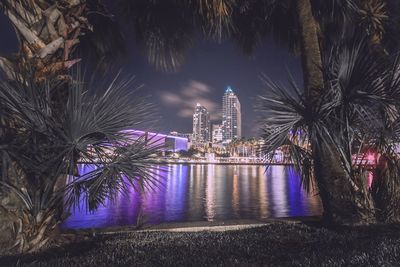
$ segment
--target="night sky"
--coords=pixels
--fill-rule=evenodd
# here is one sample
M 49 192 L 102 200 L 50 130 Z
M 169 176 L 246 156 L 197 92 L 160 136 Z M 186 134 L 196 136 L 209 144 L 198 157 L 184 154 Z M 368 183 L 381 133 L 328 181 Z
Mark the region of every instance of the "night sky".
M 221 123 L 222 97 L 226 86 L 230 85 L 238 96 L 241 103 L 242 110 L 243 136 L 248 137 L 257 136 L 258 128 L 256 124 L 257 116 L 254 110 L 255 99 L 266 90 L 260 78 L 262 73 L 277 81 L 287 82 L 287 70 L 292 73 L 297 81 L 301 83 L 301 70 L 300 59 L 290 54 L 285 46 L 277 44 L 270 40 L 265 40 L 264 44 L 258 47 L 252 58 L 243 55 L 238 47 L 232 41 L 225 41 L 220 44 L 200 40 L 187 52 L 186 63 L 177 73 L 164 73 L 147 64 L 145 57 L 139 52 L 128 32 L 126 36 L 126 46 L 128 51 L 123 62 L 119 64 L 126 72 L 136 76 L 136 83 L 144 85 L 144 91 L 152 96 L 152 100 L 157 106 L 162 117 L 159 124 L 159 129 L 153 129 L 165 133 L 172 131 L 187 133 L 192 132 L 192 113 L 197 102 L 201 103 L 209 109 L 213 123 Z M 14 31 L 6 18 L 0 14 L 1 35 L 7 37 L 0 42 L 0 54 L 8 55 L 16 51 L 18 46 Z

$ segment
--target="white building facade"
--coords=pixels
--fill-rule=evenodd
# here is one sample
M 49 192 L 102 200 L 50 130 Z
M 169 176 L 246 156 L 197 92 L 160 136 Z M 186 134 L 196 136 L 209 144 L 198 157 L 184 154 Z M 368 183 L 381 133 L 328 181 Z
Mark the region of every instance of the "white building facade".
M 193 127 L 192 142 L 198 144 L 202 144 L 206 143 L 210 141 L 211 132 L 210 125 L 210 117 L 209 113 L 205 107 L 198 103 L 195 108 L 195 110 L 193 116 Z

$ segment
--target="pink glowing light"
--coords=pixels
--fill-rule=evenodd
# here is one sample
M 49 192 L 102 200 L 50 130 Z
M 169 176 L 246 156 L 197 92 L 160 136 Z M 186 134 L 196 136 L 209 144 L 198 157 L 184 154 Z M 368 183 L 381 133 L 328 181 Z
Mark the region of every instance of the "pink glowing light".
M 367 155 L 367 160 L 368 164 L 375 164 L 376 160 L 376 158 L 374 154 L 370 153 Z

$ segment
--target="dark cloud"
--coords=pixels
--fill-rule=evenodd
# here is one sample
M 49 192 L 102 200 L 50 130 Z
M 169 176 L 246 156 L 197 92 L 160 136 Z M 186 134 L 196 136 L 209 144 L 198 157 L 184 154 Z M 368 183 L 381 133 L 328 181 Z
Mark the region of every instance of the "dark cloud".
M 177 93 L 167 92 L 160 92 L 160 97 L 162 102 L 169 108 L 173 108 L 177 109 L 177 116 L 184 118 L 188 118 L 192 117 L 196 104 L 199 103 L 207 108 L 210 114 L 211 120 L 215 121 L 221 119 L 221 107 L 219 103 L 211 99 L 212 88 L 208 85 L 204 83 L 197 81 L 190 80 L 183 86 L 178 90 L 173 90 Z

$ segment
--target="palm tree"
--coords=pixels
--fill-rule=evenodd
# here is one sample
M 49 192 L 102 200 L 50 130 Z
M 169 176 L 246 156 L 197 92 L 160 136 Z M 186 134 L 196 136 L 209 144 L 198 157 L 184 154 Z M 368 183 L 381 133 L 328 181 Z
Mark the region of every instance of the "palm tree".
M 338 38 L 349 39 L 357 30 L 365 31 L 369 37 L 370 43 L 376 44 L 375 40 L 383 35 L 387 20 L 385 5 L 386 1 L 373 0 L 363 1 L 344 1 L 340 0 L 320 1 L 301 0 L 295 1 L 246 1 L 236 14 L 239 27 L 235 37 L 248 53 L 265 36 L 271 35 L 279 41 L 286 43 L 293 52 L 301 54 L 303 69 L 304 91 L 308 112 L 315 113 L 327 80 L 322 70 L 323 55 L 322 51 L 329 51 L 332 41 Z M 340 223 L 352 221 L 362 221 L 364 217 L 369 221 L 374 210 L 369 201 L 362 201 L 357 204 L 366 205 L 361 209 L 366 210 L 370 209 L 368 216 L 363 216 L 356 220 L 352 214 L 340 214 L 340 210 L 344 210 L 352 200 L 342 201 L 341 192 L 351 189 L 344 189 L 350 178 L 343 167 L 340 154 L 328 147 L 324 147 L 317 143 L 311 142 L 311 150 L 313 154 L 315 175 L 318 179 L 319 189 L 327 191 L 323 194 L 331 197 L 323 199 L 326 220 L 336 223 Z M 332 183 L 333 180 L 339 180 L 339 182 Z M 316 138 L 323 138 L 323 136 L 316 136 Z M 241 29 L 240 24 L 245 25 Z M 349 26 L 353 24 L 361 26 Z M 252 30 L 247 31 L 247 27 Z M 249 37 L 249 32 L 253 38 Z M 327 144 L 331 146 L 335 144 Z
M 377 219 L 382 222 L 389 223 L 400 222 L 400 198 L 399 200 L 400 186 L 399 178 L 400 172 L 400 159 L 398 155 L 398 146 L 400 135 L 400 123 L 398 114 L 398 103 L 393 103 L 390 107 L 380 110 L 382 119 L 380 123 L 375 125 L 370 132 L 371 138 L 373 141 L 369 149 L 374 152 L 376 164 L 372 171 L 373 175 L 373 180 L 371 188 L 372 196 L 376 204 L 377 212 Z M 388 98 L 398 99 L 397 90 L 400 86 L 400 79 L 398 75 L 400 62 L 397 55 L 390 63 L 387 74 L 390 78 L 387 84 L 388 89 Z
M 390 1 L 372 0 L 366 1 L 348 1 L 348 8 L 341 3 L 345 8 L 341 13 L 344 14 L 341 22 L 335 22 L 336 25 L 340 25 L 342 29 L 350 25 L 345 21 L 352 21 L 357 26 L 349 27 L 350 29 L 342 30 L 343 33 L 337 37 L 344 39 L 351 39 L 354 34 L 358 31 L 364 31 L 364 34 L 367 38 L 368 49 L 363 50 L 364 54 L 373 53 L 377 57 L 370 57 L 371 65 L 378 57 L 387 54 L 386 45 L 383 41 L 388 22 L 393 21 L 393 13 L 390 18 L 386 6 Z M 341 168 L 341 163 L 338 159 L 344 157 L 334 153 L 330 156 L 326 157 L 320 154 L 329 149 L 325 148 L 321 149 L 320 152 L 310 143 L 314 154 L 317 151 L 313 156 L 315 164 L 315 172 L 316 177 L 322 177 L 327 174 L 327 170 L 333 170 L 324 180 L 331 180 L 335 178 L 332 174 L 336 174 L 336 178 L 341 176 L 341 182 L 336 182 L 339 186 L 337 193 L 332 194 L 340 198 L 335 202 L 340 202 L 341 198 L 340 195 L 347 190 L 341 188 L 346 187 L 353 187 L 353 201 L 357 207 L 364 207 L 358 210 L 360 218 L 355 220 L 368 222 L 372 221 L 373 214 L 375 213 L 375 209 L 374 205 L 378 204 L 379 211 L 379 203 L 370 201 L 370 197 L 363 184 L 364 178 L 362 174 L 360 177 L 348 177 L 351 172 L 342 172 L 347 168 Z M 346 180 L 350 180 L 357 181 L 357 188 L 350 183 L 345 186 Z M 328 46 L 328 42 L 321 40 L 321 51 Z M 348 148 L 347 151 L 347 166 L 351 161 L 351 156 Z M 325 37 L 331 33 L 325 30 L 325 33 L 322 33 Z M 321 182 L 318 182 L 320 191 L 321 191 Z M 334 188 L 335 184 L 331 184 L 330 187 Z M 378 216 L 378 221 L 383 219 Z M 351 143 L 348 139 L 345 143 Z M 343 132 L 339 132 L 339 137 Z M 358 170 L 357 176 L 361 172 Z M 351 112 L 347 110 L 343 112 Z M 323 27 L 321 32 L 324 32 Z M 360 199 L 356 198 L 362 196 Z
M 310 0 L 300 0 L 296 1 L 264 1 L 260 13 L 260 3 L 254 0 L 252 6 L 247 5 L 243 12 L 249 13 L 248 20 L 240 18 L 241 14 L 239 13 L 238 17 L 245 22 L 250 23 L 254 31 L 253 35 L 257 37 L 253 42 L 259 42 L 263 35 L 270 33 L 279 41 L 288 42 L 291 49 L 296 52 L 300 51 L 302 57 L 303 73 L 305 96 L 308 112 L 312 112 L 312 107 L 316 104 L 320 96 L 321 91 L 324 85 L 324 79 L 322 69 L 322 58 L 319 37 L 320 28 L 313 14 L 313 10 Z M 320 187 L 324 192 L 321 196 L 328 195 L 333 197 L 323 198 L 325 216 L 329 221 L 333 221 L 337 223 L 342 223 L 346 218 L 340 217 L 335 209 L 344 210 L 343 204 L 340 200 L 340 188 L 335 189 L 335 185 L 325 185 L 335 176 L 339 175 L 345 178 L 346 175 L 341 167 L 340 162 L 336 154 L 332 155 L 322 154 L 326 149 L 316 148 L 317 143 L 311 143 L 311 147 L 314 154 L 314 158 L 320 160 L 314 165 L 319 166 L 315 170 L 320 182 Z M 239 41 L 244 39 L 239 30 L 237 38 Z M 246 41 L 244 44 L 251 48 L 255 45 Z M 246 32 L 245 28 L 242 32 Z M 266 137 L 268 140 L 268 133 Z
M 323 88 L 318 102 L 312 101 L 292 82 L 292 91 L 276 83 L 267 80 L 268 87 L 273 93 L 262 98 L 261 111 L 269 111 L 269 116 L 264 122 L 264 137 L 266 141 L 266 150 L 272 151 L 285 144 L 289 146 L 296 166 L 301 171 L 304 185 L 308 189 L 313 188 L 313 181 L 317 183 L 324 209 L 324 215 L 331 221 L 351 224 L 375 222 L 375 215 L 374 204 L 382 205 L 375 196 L 373 201 L 366 185 L 366 164 L 362 162 L 354 163 L 353 156 L 359 158 L 376 143 L 376 132 L 382 133 L 382 127 L 375 129 L 371 125 L 380 125 L 386 116 L 397 120 L 398 114 L 395 108 L 400 87 L 398 81 L 398 62 L 388 66 L 387 61 L 377 61 L 375 57 L 368 53 L 368 41 L 363 41 L 364 45 L 359 45 L 357 40 L 356 44 L 338 44 L 330 53 L 330 58 L 323 64 L 324 75 L 328 80 Z M 311 149 L 301 147 L 293 141 L 302 139 L 311 144 Z M 320 157 L 321 153 L 327 159 L 331 158 L 333 162 L 323 162 Z M 323 172 L 336 175 L 328 178 Z M 339 158 L 340 162 L 334 162 Z M 395 192 L 391 191 L 393 197 Z
M 71 209 L 78 207 L 82 201 L 88 210 L 94 210 L 100 205 L 104 204 L 106 199 L 112 199 L 132 186 L 137 190 L 155 187 L 157 182 L 151 157 L 160 147 L 151 140 L 143 137 L 134 138 L 125 130 L 143 128 L 151 117 L 151 106 L 138 97 L 131 78 L 125 79 L 117 77 L 109 83 L 102 82 L 88 83 L 80 79 L 68 84 L 70 93 L 63 108 L 56 107 L 50 98 L 49 91 L 60 84 L 59 79 L 48 80 L 44 83 L 37 83 L 35 73 L 31 73 L 22 80 L 12 81 L 1 79 L 0 87 L 1 112 L 4 118 L 0 127 L 6 129 L 1 139 L 0 149 L 2 156 L 0 192 L 14 194 L 17 209 L 13 209 L 9 206 L 1 207 L 13 221 L 13 227 L 9 230 L 13 235 L 11 247 L 21 252 L 36 251 L 45 245 L 53 238 L 58 226 L 68 217 Z M 77 168 L 80 161 L 96 167 L 88 173 L 79 173 Z

